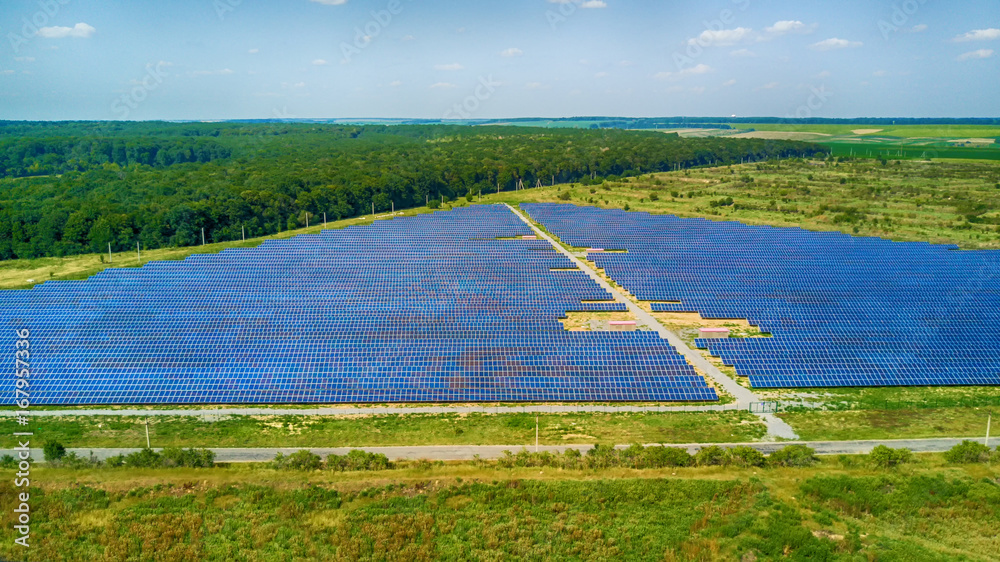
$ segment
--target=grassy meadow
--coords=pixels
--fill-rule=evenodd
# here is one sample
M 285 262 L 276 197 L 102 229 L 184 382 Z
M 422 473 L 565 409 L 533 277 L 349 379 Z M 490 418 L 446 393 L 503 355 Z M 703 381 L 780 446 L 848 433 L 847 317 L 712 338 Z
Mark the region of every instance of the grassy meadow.
M 827 458 L 808 468 L 742 468 L 728 467 L 562 470 L 554 468 L 500 468 L 467 463 L 440 465 L 415 463 L 407 468 L 379 472 L 281 471 L 254 465 L 206 469 L 33 469 L 31 550 L 13 545 L 14 490 L 9 482 L 0 483 L 2 518 L 0 557 L 10 560 L 376 560 L 562 560 L 989 560 L 1000 550 L 1000 470 L 986 465 L 946 465 L 938 455 L 918 455 L 915 461 L 892 469 L 872 469 L 860 458 Z
M 434 414 L 327 416 L 153 416 L 149 418 L 150 439 L 153 447 L 326 447 L 424 445 L 527 445 L 535 442 L 535 414 L 511 413 L 507 414 Z M 539 442 L 546 445 L 606 443 L 633 443 L 743 442 L 760 440 L 766 433 L 766 427 L 757 417 L 745 411 L 721 412 L 671 412 L 538 414 Z M 57 441 L 70 448 L 145 447 L 145 416 L 75 416 L 41 417 L 32 418 L 31 430 L 48 440 Z M 4 435 L 0 437 L 0 448 L 16 447 L 15 437 Z

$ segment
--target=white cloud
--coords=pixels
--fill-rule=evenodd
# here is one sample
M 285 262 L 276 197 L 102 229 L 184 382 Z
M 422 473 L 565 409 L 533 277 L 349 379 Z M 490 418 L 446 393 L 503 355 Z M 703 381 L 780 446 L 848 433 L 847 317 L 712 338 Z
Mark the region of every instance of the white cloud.
M 1000 39 L 1000 29 L 994 28 L 990 28 L 986 29 L 974 30 L 956 37 L 952 41 L 961 42 L 983 40 L 993 40 Z
M 760 90 L 764 90 L 775 89 L 779 87 L 781 83 L 777 82 L 770 82 L 756 89 Z
M 588 0 L 581 3 L 579 7 L 590 9 L 606 8 L 607 4 L 602 0 Z
M 512 57 L 519 56 L 523 55 L 523 51 L 519 48 L 511 47 L 500 52 L 500 55 L 504 57 Z
M 14 61 L 21 62 L 33 62 L 36 60 L 35 57 L 29 57 L 15 57 Z
M 721 84 L 726 87 L 731 86 L 737 83 L 736 79 L 731 79 L 725 82 Z
M 815 30 L 816 26 L 815 24 L 807 25 L 800 21 L 796 20 L 783 20 L 777 22 L 773 25 L 764 29 L 769 34 L 777 36 L 792 33 L 809 33 Z
M 913 26 L 911 29 L 912 32 L 922 32 L 928 29 L 928 25 L 926 24 L 920 24 Z
M 15 73 L 15 71 L 14 70 L 6 69 L 8 70 L 4 70 L 0 71 L 0 75 L 10 75 Z
M 38 35 L 47 38 L 63 38 L 67 37 L 82 38 L 89 38 L 97 29 L 85 23 L 80 22 L 71 28 L 58 26 L 52 27 L 43 27 L 38 29 Z
M 810 45 L 810 48 L 823 51 L 830 50 L 854 47 L 859 47 L 863 45 L 863 43 L 858 41 L 853 41 L 837 38 L 830 38 Z
M 704 47 L 713 46 L 731 46 L 753 38 L 753 33 L 751 28 L 738 27 L 734 29 L 710 30 L 703 31 L 697 38 L 688 39 L 688 45 L 699 45 Z
M 654 78 L 661 80 L 673 77 L 681 77 L 685 76 L 705 74 L 713 70 L 710 66 L 703 64 L 698 64 L 696 66 L 682 70 L 676 73 L 668 72 L 660 72 L 653 75 Z
M 432 84 L 429 88 L 436 89 L 447 89 L 453 88 L 457 87 L 453 84 L 445 82 L 437 82 L 439 83 Z
M 402 85 L 402 82 L 398 80 L 396 80 L 389 83 L 390 88 L 391 87 L 397 87 Z
M 608 76 L 608 73 L 603 71 L 599 72 L 598 72 L 594 75 L 595 77 L 596 78 L 603 78 Z
M 257 48 L 253 48 L 248 50 L 248 54 L 257 54 L 259 51 L 259 49 Z
M 979 50 L 968 52 L 961 55 L 956 60 L 963 61 L 973 59 L 983 59 L 988 58 L 993 56 L 994 52 L 992 49 L 979 49 Z
M 348 0 L 310 0 L 310 1 L 321 4 L 325 5 L 329 5 L 333 6 L 346 4 Z
M 444 71 L 455 71 L 465 69 L 462 65 L 458 63 L 452 63 L 448 64 L 443 64 L 435 65 L 434 68 L 435 70 Z
M 705 92 L 706 88 L 702 86 L 698 86 L 700 87 L 694 87 L 690 88 L 690 92 L 697 94 L 701 94 Z
M 817 74 L 818 79 L 819 78 L 826 78 L 832 75 L 828 70 L 824 70 Z
M 635 65 L 635 63 L 629 60 L 623 60 L 616 64 L 618 64 L 618 66 L 625 67 L 631 67 Z
M 406 35 L 401 38 L 402 41 L 411 41 L 415 39 L 416 38 L 412 35 Z
M 730 52 L 730 55 L 736 57 L 755 57 L 757 54 L 745 48 L 741 49 L 735 50 Z
M 324 66 L 329 64 L 329 62 L 323 59 L 316 59 L 311 62 L 312 65 L 319 66 Z
M 887 72 L 884 70 L 878 70 L 873 72 L 873 76 L 880 77 L 886 76 Z
M 543 84 L 539 82 L 529 82 L 525 84 L 525 88 L 531 90 L 541 89 L 543 86 Z

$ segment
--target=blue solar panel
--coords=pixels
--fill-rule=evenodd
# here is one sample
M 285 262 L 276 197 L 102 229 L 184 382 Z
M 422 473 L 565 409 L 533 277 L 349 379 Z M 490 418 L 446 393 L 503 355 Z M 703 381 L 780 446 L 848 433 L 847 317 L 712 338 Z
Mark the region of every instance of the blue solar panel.
M 253 249 L 233 249 L 174 262 L 153 262 L 135 269 L 108 269 L 84 281 L 53 281 L 26 291 L 0 292 L 0 318 L 7 329 L 31 329 L 32 403 L 37 404 L 495 401 L 717 400 L 717 395 L 671 346 L 651 332 L 567 332 L 558 320 L 568 311 L 624 309 L 622 304 L 609 302 L 611 296 L 580 271 L 557 271 L 574 265 L 544 240 L 518 239 L 533 232 L 504 206 L 476 206 L 263 243 Z
M 638 299 L 651 302 L 652 311 L 698 312 L 707 319 L 747 319 L 773 338 L 698 339 L 695 344 L 711 351 L 757 387 L 937 385 L 999 385 L 1000 373 L 1000 251 L 958 251 L 955 246 L 895 242 L 834 232 L 811 232 L 796 228 L 778 228 L 554 204 L 523 204 L 529 215 L 566 243 L 582 247 L 627 249 L 625 253 L 590 252 L 587 257 Z

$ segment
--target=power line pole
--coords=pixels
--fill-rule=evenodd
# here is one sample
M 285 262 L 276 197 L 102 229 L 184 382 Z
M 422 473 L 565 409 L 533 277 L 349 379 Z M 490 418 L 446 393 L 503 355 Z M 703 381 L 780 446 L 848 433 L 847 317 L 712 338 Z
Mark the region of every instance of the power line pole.
M 205 245 L 205 238 L 204 229 L 202 226 L 201 231 L 202 241 L 202 245 Z
M 538 452 L 539 444 L 539 432 L 538 421 L 538 417 L 536 414 L 536 437 L 535 450 L 536 454 Z
M 323 220 L 324 228 L 326 228 L 327 224 L 326 212 L 323 213 L 324 218 Z
M 137 262 L 141 264 L 141 260 L 140 245 L 138 241 L 137 242 L 136 244 L 137 248 Z
M 108 245 L 109 257 L 109 264 L 112 263 L 112 257 L 111 244 L 109 241 Z
M 245 241 L 245 226 L 243 225 L 241 225 L 241 232 L 242 240 Z
M 145 420 L 145 428 L 147 444 L 147 449 L 150 448 L 150 441 L 148 427 L 148 417 L 146 417 Z

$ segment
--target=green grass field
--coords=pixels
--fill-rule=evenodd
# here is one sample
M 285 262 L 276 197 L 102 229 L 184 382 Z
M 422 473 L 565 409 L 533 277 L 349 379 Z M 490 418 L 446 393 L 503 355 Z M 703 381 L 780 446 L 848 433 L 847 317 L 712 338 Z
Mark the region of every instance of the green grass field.
M 558 202 L 609 208 L 628 208 L 633 211 L 802 228 L 820 231 L 840 231 L 855 235 L 877 236 L 898 241 L 922 241 L 957 244 L 967 249 L 1000 247 L 1000 163 L 985 161 L 888 161 L 886 166 L 868 158 L 843 162 L 805 161 L 798 160 L 728 166 L 651 174 L 596 186 L 566 185 L 484 195 L 484 202 L 503 201 L 515 205 L 524 202 Z M 728 197 L 734 199 L 732 205 L 712 206 Z
M 472 445 L 529 445 L 535 441 L 535 414 L 430 414 L 358 416 L 223 416 L 207 418 L 184 416 L 154 416 L 149 418 L 150 443 L 156 447 L 326 447 L 465 444 Z M 756 416 L 744 411 L 715 412 L 538 414 L 540 444 L 641 443 L 739 442 L 758 440 L 766 434 L 766 427 Z M 145 418 L 132 416 L 61 416 L 33 418 L 31 427 L 35 434 L 70 447 L 145 447 Z M 17 446 L 13 436 L 0 436 L 0 449 Z
M 873 131 L 879 131 L 862 134 L 903 138 L 927 137 L 964 138 L 977 138 L 996 137 L 1000 136 L 1000 127 L 988 125 L 854 125 L 828 124 L 781 124 L 739 123 L 730 125 L 734 128 L 743 130 L 752 128 L 759 131 L 776 131 L 813 132 L 834 135 L 852 135 L 854 130 Z
M 600 560 L 988 560 L 1000 552 L 1000 471 L 985 465 L 948 466 L 936 455 L 921 455 L 915 462 L 887 472 L 827 458 L 811 468 L 744 469 L 716 467 L 637 470 L 620 468 L 579 472 L 537 468 L 503 469 L 460 464 L 375 472 L 279 471 L 253 466 L 201 469 L 78 470 L 34 468 L 31 495 L 32 548 L 27 551 L 13 544 L 15 491 L 10 482 L 0 484 L 2 519 L 0 557 L 11 560 L 387 560 L 536 560 L 559 559 Z

